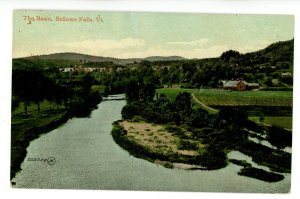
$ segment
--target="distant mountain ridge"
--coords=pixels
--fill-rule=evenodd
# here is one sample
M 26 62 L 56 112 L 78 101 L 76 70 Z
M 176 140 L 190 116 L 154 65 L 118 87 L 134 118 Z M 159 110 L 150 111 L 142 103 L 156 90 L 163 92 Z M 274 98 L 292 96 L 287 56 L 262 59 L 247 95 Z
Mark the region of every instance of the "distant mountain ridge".
M 179 56 L 151 56 L 143 58 L 133 58 L 123 59 L 111 57 L 96 56 L 84 54 L 69 52 L 63 53 L 57 53 L 45 55 L 41 55 L 19 58 L 17 59 L 22 59 L 32 61 L 42 60 L 57 61 L 70 61 L 83 63 L 94 62 L 112 62 L 116 64 L 124 65 L 136 62 L 138 63 L 144 60 L 152 62 L 157 61 L 172 61 L 195 60 L 207 60 L 219 58 L 220 57 L 213 58 L 193 59 L 189 59 Z M 252 52 L 241 54 L 241 64 L 248 65 L 252 65 L 264 63 L 268 62 L 273 65 L 279 62 L 289 62 L 289 65 L 292 65 L 294 53 L 294 39 L 284 41 L 280 41 L 273 43 L 269 45 L 265 48 Z
M 122 59 L 110 57 L 106 57 L 89 55 L 77 53 L 72 53 L 66 52 L 68 53 L 57 53 L 45 55 L 39 55 L 35 56 L 25 57 L 22 59 L 35 60 L 65 60 L 86 62 L 112 62 L 116 64 L 127 64 L 136 62 L 140 62 L 144 60 L 149 61 L 168 61 L 185 60 L 186 58 L 178 56 L 152 56 L 144 58 L 134 58 Z

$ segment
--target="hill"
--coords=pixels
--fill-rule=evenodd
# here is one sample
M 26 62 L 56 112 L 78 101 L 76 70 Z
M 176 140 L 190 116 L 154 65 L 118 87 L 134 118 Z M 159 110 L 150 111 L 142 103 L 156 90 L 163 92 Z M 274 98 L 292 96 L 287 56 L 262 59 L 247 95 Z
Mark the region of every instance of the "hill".
M 271 66 L 284 69 L 291 69 L 291 71 L 293 66 L 294 48 L 294 39 L 286 41 L 281 41 L 274 43 L 270 45 L 265 48 L 255 52 L 247 53 L 241 56 L 240 59 L 241 64 L 251 66 L 263 64 L 267 67 L 271 67 Z
M 140 62 L 144 60 L 149 61 L 169 61 L 184 60 L 185 58 L 178 56 L 171 56 L 167 57 L 159 56 L 154 56 L 143 58 L 136 58 L 122 59 L 110 57 L 95 56 L 83 54 L 75 53 L 54 53 L 56 54 L 41 55 L 28 57 L 22 58 L 33 61 L 38 60 L 54 60 L 59 61 L 65 60 L 83 63 L 92 62 L 114 62 L 112 63 L 123 65 L 136 62 Z

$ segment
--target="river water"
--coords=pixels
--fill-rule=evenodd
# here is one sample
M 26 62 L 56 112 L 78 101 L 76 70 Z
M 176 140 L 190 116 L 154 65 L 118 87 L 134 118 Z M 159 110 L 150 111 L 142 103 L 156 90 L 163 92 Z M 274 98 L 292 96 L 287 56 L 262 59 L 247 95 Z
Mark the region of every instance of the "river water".
M 269 183 L 247 177 L 236 175 L 241 167 L 230 163 L 226 168 L 218 170 L 212 171 L 169 169 L 129 155 L 128 152 L 119 147 L 114 141 L 111 135 L 112 122 L 121 119 L 121 109 L 126 104 L 125 100 L 106 100 L 99 104 L 98 108 L 92 112 L 89 118 L 72 118 L 67 123 L 31 142 L 27 150 L 27 155 L 21 166 L 22 171 L 18 173 L 12 181 L 17 183 L 13 187 L 26 188 L 44 188 L 67 189 L 94 189 L 117 190 L 145 190 L 168 191 L 190 191 L 213 192 L 257 192 L 268 193 L 289 192 L 291 179 L 290 174 L 285 174 L 285 179 L 276 183 Z M 244 155 L 238 152 L 230 152 L 229 158 L 244 159 L 251 163 L 251 158 Z M 115 99 L 124 98 L 123 94 L 109 97 L 109 99 Z M 50 157 L 56 160 L 48 163 L 46 160 Z

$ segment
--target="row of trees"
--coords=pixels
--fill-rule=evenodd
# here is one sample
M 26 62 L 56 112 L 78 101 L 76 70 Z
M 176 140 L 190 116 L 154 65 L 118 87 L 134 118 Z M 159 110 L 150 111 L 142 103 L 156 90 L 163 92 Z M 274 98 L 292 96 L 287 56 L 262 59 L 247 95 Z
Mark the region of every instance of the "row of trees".
M 46 99 L 50 102 L 56 102 L 57 106 L 62 104 L 62 102 L 66 100 L 67 96 L 65 94 L 63 87 L 56 84 L 49 78 L 42 74 L 40 70 L 34 69 L 17 69 L 13 70 L 12 81 L 12 95 L 13 93 L 12 112 L 18 107 L 19 102 L 23 102 L 26 116 L 28 113 L 27 107 L 32 103 L 36 104 L 39 112 L 40 110 L 40 103 Z
M 69 111 L 75 115 L 82 115 L 87 114 L 90 110 L 90 108 L 94 107 L 101 101 L 101 97 L 99 93 L 91 90 L 94 80 L 90 75 L 86 75 L 81 77 L 80 81 L 76 80 L 76 85 L 72 80 L 64 81 L 59 81 L 59 79 L 54 80 L 45 75 L 43 71 L 36 68 L 27 68 L 20 68 L 13 70 L 12 79 L 12 112 L 19 106 L 19 102 L 24 104 L 24 110 L 26 117 L 28 114 L 28 106 L 32 103 L 36 104 L 39 112 L 40 110 L 40 103 L 45 100 L 49 101 L 51 107 L 51 103 L 55 103 L 58 109 L 58 105 L 64 105 Z

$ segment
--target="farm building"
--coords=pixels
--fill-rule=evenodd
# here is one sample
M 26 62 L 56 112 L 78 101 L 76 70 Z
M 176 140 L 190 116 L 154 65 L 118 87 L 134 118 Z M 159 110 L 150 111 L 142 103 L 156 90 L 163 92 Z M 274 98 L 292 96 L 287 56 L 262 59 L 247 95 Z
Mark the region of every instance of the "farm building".
M 164 85 L 164 88 L 181 88 L 181 85 L 171 84 L 173 85 Z
M 66 67 L 68 68 L 60 68 L 59 71 L 62 72 L 73 72 L 74 70 L 74 68 Z
M 284 72 L 286 73 L 281 73 L 281 77 L 284 77 L 282 78 L 287 77 L 292 77 L 292 74 L 289 72 Z
M 227 90 L 235 90 L 242 91 L 246 90 L 257 89 L 259 88 L 259 84 L 257 83 L 249 83 L 243 80 L 231 80 L 227 81 L 221 81 L 220 83 L 220 87 Z

